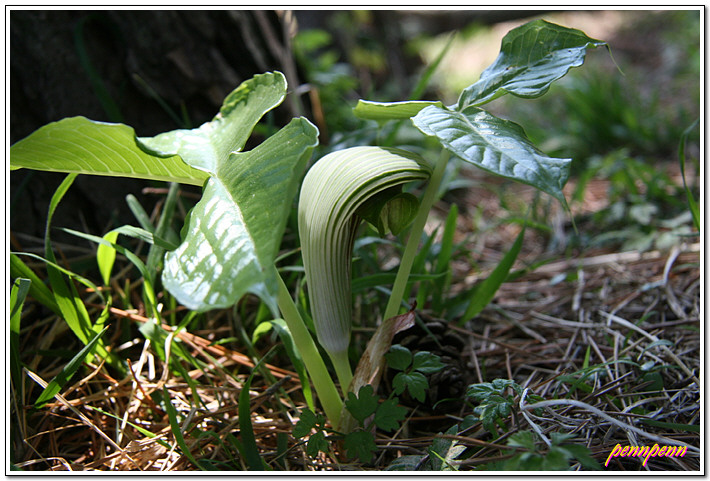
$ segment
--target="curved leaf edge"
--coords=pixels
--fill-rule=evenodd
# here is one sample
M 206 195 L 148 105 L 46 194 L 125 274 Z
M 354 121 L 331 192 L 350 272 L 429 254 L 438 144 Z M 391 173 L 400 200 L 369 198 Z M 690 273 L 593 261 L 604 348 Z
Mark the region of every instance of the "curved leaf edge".
M 201 186 L 208 177 L 207 173 L 191 167 L 178 156 L 168 155 L 158 155 L 147 151 L 142 147 L 134 128 L 126 124 L 92 120 L 84 116 L 73 116 L 64 118 L 44 125 L 22 139 L 13 144 L 10 148 L 10 171 L 24 169 L 72 174 L 95 175 L 110 177 L 119 177 L 180 183 Z M 73 128 L 86 128 L 95 129 L 104 136 L 106 130 L 115 130 L 116 135 L 129 136 L 133 141 L 132 145 L 121 144 L 121 147 L 131 150 L 135 148 L 134 154 L 139 156 L 146 155 L 162 160 L 169 160 L 178 164 L 180 168 L 184 169 L 186 175 L 166 175 L 159 171 L 167 169 L 158 169 L 152 173 L 149 168 L 147 172 L 136 172 L 132 170 L 110 170 L 87 167 L 81 168 L 53 167 L 51 163 L 44 161 L 31 162 L 20 165 L 16 162 L 18 152 L 35 141 L 41 141 L 42 137 L 52 138 L 53 133 L 57 131 L 62 132 L 66 127 Z

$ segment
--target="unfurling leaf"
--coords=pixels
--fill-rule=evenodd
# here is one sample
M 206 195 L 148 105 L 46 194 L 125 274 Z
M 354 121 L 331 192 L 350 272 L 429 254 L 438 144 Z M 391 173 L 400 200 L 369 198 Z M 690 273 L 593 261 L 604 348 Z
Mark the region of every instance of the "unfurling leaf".
M 352 112 L 358 117 L 369 120 L 376 120 L 380 121 L 408 119 L 414 116 L 422 109 L 430 105 L 444 106 L 440 101 L 413 101 L 391 102 L 376 102 L 364 100 L 360 100 Z

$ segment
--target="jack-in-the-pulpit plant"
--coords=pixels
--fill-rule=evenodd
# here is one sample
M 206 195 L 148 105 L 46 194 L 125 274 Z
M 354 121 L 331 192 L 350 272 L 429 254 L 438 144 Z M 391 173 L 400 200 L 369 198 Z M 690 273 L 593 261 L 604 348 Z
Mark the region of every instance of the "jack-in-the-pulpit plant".
M 492 173 L 531 185 L 551 195 L 567 206 L 562 190 L 568 178 L 571 159 L 558 159 L 547 156 L 532 144 L 520 126 L 511 121 L 500 119 L 479 107 L 507 93 L 526 98 L 533 98 L 544 94 L 553 82 L 566 74 L 570 68 L 583 64 L 587 48 L 605 45 L 600 41 L 589 38 L 582 31 L 562 27 L 541 20 L 528 23 L 508 33 L 502 41 L 501 51 L 496 61 L 485 70 L 478 81 L 463 91 L 457 104 L 446 107 L 440 101 L 374 102 L 360 100 L 354 112 L 362 118 L 380 121 L 410 119 L 424 135 L 435 137 L 442 147 L 442 155 L 435 166 L 414 222 L 385 314 L 385 319 L 397 314 L 421 233 L 441 182 L 444 168 L 451 154 Z M 349 265 L 355 224 L 359 218 L 351 210 L 343 209 L 343 216 L 319 215 L 334 201 L 325 201 L 323 193 L 338 191 L 330 185 L 331 179 L 355 179 L 363 175 L 357 162 L 337 163 L 330 160 L 348 155 L 343 151 L 324 157 L 306 175 L 299 205 L 299 225 L 311 307 L 319 339 L 333 359 L 342 385 L 347 383 L 349 365 L 340 367 L 349 338 L 351 303 Z M 368 219 L 382 232 L 381 220 L 376 215 L 374 220 Z M 477 310 L 473 309 L 465 311 L 472 317 Z
M 309 171 L 303 182 L 298 207 L 298 222 L 312 315 L 319 343 L 331 357 L 343 390 L 348 390 L 352 377 L 348 353 L 350 343 L 352 319 L 352 307 L 350 289 L 351 278 L 350 269 L 354 238 L 361 219 L 367 219 L 382 229 L 398 233 L 407 225 L 417 211 L 418 201 L 409 194 L 400 192 L 401 184 L 428 178 L 431 169 L 424 160 L 414 154 L 398 149 L 374 147 L 355 147 L 331 153 L 318 161 Z
M 338 427 L 343 403 L 313 340 L 274 264 L 291 206 L 317 141 L 318 131 L 306 118 L 297 118 L 251 151 L 241 152 L 261 116 L 282 102 L 286 94 L 285 76 L 277 72 L 258 75 L 242 84 L 226 98 L 218 116 L 197 129 L 172 131 L 152 138 L 138 138 L 129 126 L 94 122 L 78 116 L 46 125 L 11 147 L 11 169 L 25 168 L 73 173 L 130 177 L 204 185 L 203 196 L 187 218 L 185 234 L 178 247 L 165 255 L 162 281 L 181 304 L 197 311 L 233 306 L 246 292 L 258 295 L 277 317 L 281 311 L 331 424 Z M 508 93 L 525 98 L 539 97 L 571 68 L 582 64 L 587 49 L 605 44 L 578 31 L 538 20 L 512 30 L 503 39 L 500 55 L 475 83 L 463 91 L 456 105 L 444 106 L 440 101 L 359 102 L 354 111 L 358 117 L 380 121 L 410 119 L 422 133 L 439 141 L 443 155 L 430 164 L 411 153 L 395 149 L 365 146 L 333 152 L 319 160 L 308 172 L 299 202 L 299 226 L 310 304 L 319 341 L 332 358 L 343 392 L 348 389 L 353 374 L 347 356 L 351 327 L 350 258 L 356 224 L 364 218 L 382 232 L 398 233 L 413 221 L 384 319 L 392 319 L 399 311 L 421 233 L 440 186 L 448 157 L 453 155 L 494 174 L 532 185 L 566 204 L 562 189 L 569 175 L 570 159 L 555 159 L 544 154 L 531 143 L 520 126 L 487 113 L 480 106 Z M 401 189 L 402 184 L 430 179 L 420 202 Z M 163 241 L 149 232 L 145 237 L 156 242 Z M 119 249 L 117 243 L 104 239 L 102 243 Z M 391 333 L 378 339 L 391 340 Z M 371 379 L 365 372 L 359 379 Z

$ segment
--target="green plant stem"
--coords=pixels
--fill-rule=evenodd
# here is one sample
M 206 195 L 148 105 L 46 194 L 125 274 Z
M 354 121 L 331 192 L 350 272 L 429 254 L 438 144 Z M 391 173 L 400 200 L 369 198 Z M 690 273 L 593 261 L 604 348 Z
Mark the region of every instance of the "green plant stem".
M 343 394 L 346 395 L 353 378 L 353 375 L 349 359 L 347 350 L 344 351 L 328 353 L 336 372 Z
M 327 417 L 335 429 L 339 425 L 343 402 L 331 378 L 323 360 L 282 278 L 277 272 L 275 276 L 279 283 L 278 304 L 280 310 L 306 367 Z
M 430 211 L 436 199 L 438 191 L 445 173 L 445 169 L 449 158 L 449 153 L 443 149 L 432 174 L 426 189 L 418 212 L 412 226 L 407 244 L 401 260 L 399 268 L 385 312 L 384 319 L 388 319 L 396 315 L 400 307 L 414 260 L 418 250 L 419 242 L 427 220 Z

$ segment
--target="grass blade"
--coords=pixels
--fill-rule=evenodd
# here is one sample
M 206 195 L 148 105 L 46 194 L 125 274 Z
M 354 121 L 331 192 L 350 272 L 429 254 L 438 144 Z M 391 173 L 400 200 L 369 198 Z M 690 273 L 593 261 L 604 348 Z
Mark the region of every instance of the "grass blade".
M 17 278 L 14 282 L 11 292 L 10 303 L 10 357 L 11 380 L 16 387 L 18 386 L 22 376 L 22 367 L 20 359 L 20 352 L 19 338 L 21 315 L 25 299 L 31 287 L 31 280 L 24 278 Z
M 11 309 L 10 313 L 11 323 L 11 328 L 16 317 L 19 319 L 23 304 L 31 285 L 31 280 L 24 278 L 19 278 L 15 280 L 12 288 L 11 297 Z
M 451 280 L 451 271 L 449 267 L 453 250 L 454 235 L 456 231 L 456 223 L 458 215 L 458 208 L 456 204 L 452 204 L 446 220 L 436 264 L 436 274 L 440 274 L 445 276 L 444 282 L 434 284 L 432 296 L 432 300 L 434 312 L 441 312 L 444 306 L 444 290 L 449 288 Z
M 184 455 L 197 467 L 202 470 L 204 470 L 203 466 L 194 458 L 184 438 L 179 424 L 177 418 L 177 412 L 170 398 L 169 392 L 166 387 L 163 387 L 163 396 L 164 402 L 169 419 L 171 430 L 179 447 Z
M 47 386 L 34 404 L 35 408 L 40 408 L 54 397 L 71 378 L 83 363 L 86 358 L 93 352 L 101 337 L 108 328 L 108 326 L 95 335 L 86 345 L 62 370 Z
M 139 223 L 142 228 L 147 231 L 152 233 L 156 230 L 152 223 L 150 217 L 135 196 L 129 193 L 126 197 L 126 202 L 134 216 Z
M 138 425 L 113 414 L 102 409 L 87 404 L 86 408 L 93 410 L 107 416 L 111 417 L 116 420 L 120 422 L 125 422 L 145 436 L 152 439 L 153 439 L 159 436 L 146 429 Z M 162 439 L 159 438 L 155 441 L 160 444 L 167 449 L 171 449 L 171 445 Z
M 435 230 L 432 234 L 428 236 L 421 248 L 420 252 L 415 256 L 412 268 L 412 273 L 422 273 L 426 272 L 426 262 L 429 256 L 437 231 Z M 419 305 L 424 305 L 428 296 L 430 283 L 421 283 L 418 290 L 416 300 Z M 407 290 L 407 294 L 403 299 L 403 301 L 409 299 L 409 293 Z M 408 283 L 408 286 L 411 290 L 411 284 Z
M 678 154 L 680 163 L 681 174 L 686 195 L 689 207 L 693 218 L 693 222 L 696 229 L 700 231 L 700 219 L 699 206 L 686 182 L 685 167 L 686 156 L 685 155 L 685 146 L 689 135 L 698 124 L 698 121 L 696 121 L 683 132 L 679 146 Z
M 109 285 L 111 274 L 116 256 L 116 250 L 105 244 L 99 244 L 96 254 L 96 258 L 98 266 L 104 285 Z M 111 231 L 105 234 L 103 238 L 110 243 L 114 243 L 117 241 L 118 233 L 117 231 Z
M 639 422 L 652 426 L 662 428 L 668 430 L 674 430 L 682 432 L 691 432 L 700 433 L 700 426 L 698 425 L 685 424 L 659 421 L 652 419 L 643 418 L 639 418 Z
M 353 293 L 357 293 L 376 288 L 382 288 L 393 283 L 396 277 L 396 272 L 387 272 L 381 273 L 373 274 L 357 278 L 353 280 L 351 288 Z M 428 284 L 424 281 L 432 282 L 441 280 L 445 275 L 439 274 L 421 274 L 415 273 L 410 275 L 407 281 L 408 288 L 415 282 L 421 282 L 420 290 Z
M 24 252 L 16 252 L 11 255 L 18 256 L 26 256 L 45 263 L 49 267 L 54 269 L 60 273 L 65 275 L 71 279 L 76 281 L 82 284 L 89 289 L 96 292 L 105 303 L 105 300 L 101 291 L 95 284 L 88 279 L 82 276 L 62 267 L 56 263 L 47 260 L 38 255 Z
M 240 430 L 240 435 L 242 442 L 242 452 L 246 460 L 250 470 L 263 471 L 269 469 L 260 456 L 251 421 L 250 399 L 249 392 L 254 375 L 274 350 L 271 350 L 255 365 L 250 375 L 243 385 L 239 397 L 238 410 L 238 414 Z
M 179 184 L 175 183 L 171 183 L 169 189 L 154 235 L 155 238 L 166 238 L 172 221 L 178 200 Z M 178 246 L 168 247 L 155 243 L 150 247 L 146 265 L 151 275 L 151 280 L 154 282 L 156 278 L 158 269 L 162 262 L 166 250 L 172 250 Z
M 299 376 L 304 396 L 309 409 L 315 412 L 315 404 L 308 374 L 302 358 L 294 343 L 293 337 L 286 323 L 283 319 L 276 319 L 268 322 L 260 324 L 255 330 L 252 337 L 252 343 L 255 343 L 258 337 L 269 328 L 273 328 L 277 333 L 283 344 L 289 358 Z M 266 327 L 261 329 L 262 324 Z
M 77 174 L 69 174 L 57 189 L 51 199 L 47 217 L 45 235 L 45 257 L 47 261 L 47 271 L 55 302 L 67 324 L 77 337 L 87 346 L 97 332 L 98 327 L 92 325 L 88 312 L 73 283 L 66 282 L 58 265 L 52 248 L 50 232 L 53 215 L 62 199 L 71 186 Z M 87 351 L 86 355 L 96 354 L 97 358 L 106 358 L 113 359 L 103 345 L 100 339 L 94 344 L 95 352 Z
M 445 45 L 439 53 L 434 61 L 427 67 L 417 83 L 410 97 L 410 100 L 419 100 L 429 85 L 431 79 L 453 44 L 456 37 L 455 35 L 450 35 Z
M 123 118 L 120 108 L 112 96 L 106 84 L 101 77 L 92 62 L 87 48 L 85 33 L 86 24 L 99 17 L 89 16 L 83 18 L 79 21 L 74 29 L 74 39 L 75 51 L 80 64 L 85 71 L 96 96 L 105 113 L 112 122 L 122 122 Z
M 172 250 L 178 247 L 177 245 L 149 230 L 144 229 L 129 225 L 126 225 L 113 229 L 115 232 L 140 240 L 149 244 L 157 246 L 165 250 Z
M 32 269 L 27 266 L 16 253 L 10 253 L 10 276 L 14 278 L 25 278 L 30 280 L 29 295 L 34 299 L 58 315 L 60 315 L 61 311 L 56 303 L 53 295 L 51 291 L 35 273 Z
M 132 252 L 124 247 L 115 243 L 110 242 L 103 238 L 89 234 L 65 228 L 61 229 L 66 232 L 91 241 L 111 247 L 124 256 L 135 265 L 141 274 L 144 280 L 144 290 L 146 297 L 147 308 L 154 317 L 159 317 L 157 311 L 157 303 L 156 299 L 148 271 L 142 260 Z

